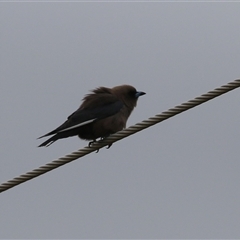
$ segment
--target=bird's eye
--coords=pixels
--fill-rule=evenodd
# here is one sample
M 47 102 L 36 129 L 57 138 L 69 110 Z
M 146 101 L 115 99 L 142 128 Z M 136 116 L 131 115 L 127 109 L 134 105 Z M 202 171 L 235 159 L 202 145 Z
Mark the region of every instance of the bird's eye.
M 134 97 L 135 99 L 136 93 L 138 91 L 134 90 L 130 90 L 128 93 L 128 94 L 130 97 Z

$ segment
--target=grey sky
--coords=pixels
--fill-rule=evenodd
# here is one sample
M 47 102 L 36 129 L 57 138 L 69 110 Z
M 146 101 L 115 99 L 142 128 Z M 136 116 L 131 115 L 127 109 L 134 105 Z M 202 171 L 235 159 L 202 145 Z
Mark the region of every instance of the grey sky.
M 127 83 L 147 93 L 139 102 L 128 122 L 128 126 L 154 115 L 240 77 L 240 58 L 239 3 L 52 3 L 0 3 L 0 49 L 1 94 L 0 181 L 3 182 L 87 145 L 76 137 L 58 141 L 48 148 L 36 148 L 42 142 L 35 139 L 58 126 L 80 105 L 82 97 L 90 90 L 99 86 L 110 87 Z M 239 189 L 240 175 L 239 146 L 240 88 L 227 94 L 114 144 L 109 150 L 104 149 L 62 167 L 1 194 L 0 217 L 0 238 L 240 238 L 240 193 Z

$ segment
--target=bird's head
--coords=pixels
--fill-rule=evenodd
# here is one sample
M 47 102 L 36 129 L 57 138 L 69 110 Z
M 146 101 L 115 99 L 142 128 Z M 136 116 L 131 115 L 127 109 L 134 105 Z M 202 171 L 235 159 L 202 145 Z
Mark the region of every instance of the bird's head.
M 137 91 L 133 86 L 127 85 L 120 85 L 122 86 L 117 86 L 111 89 L 112 93 L 116 95 L 117 97 L 123 101 L 125 105 L 132 109 L 136 106 L 138 98 L 141 96 L 146 94 L 146 93 L 141 91 Z

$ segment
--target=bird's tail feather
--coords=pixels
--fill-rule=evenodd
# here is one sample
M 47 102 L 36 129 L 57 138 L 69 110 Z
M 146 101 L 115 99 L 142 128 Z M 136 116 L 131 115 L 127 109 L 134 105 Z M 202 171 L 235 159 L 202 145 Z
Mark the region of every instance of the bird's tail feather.
M 57 140 L 59 139 L 55 136 L 57 135 L 54 135 L 54 136 L 50 138 L 38 146 L 39 147 L 43 147 L 43 146 L 47 147 L 53 143 Z

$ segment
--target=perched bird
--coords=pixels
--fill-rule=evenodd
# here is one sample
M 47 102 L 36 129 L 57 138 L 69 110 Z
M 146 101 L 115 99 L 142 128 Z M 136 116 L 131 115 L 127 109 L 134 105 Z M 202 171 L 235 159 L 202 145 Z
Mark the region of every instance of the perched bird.
M 59 139 L 65 138 L 77 135 L 82 139 L 87 140 L 91 140 L 89 147 L 93 141 L 94 143 L 97 138 L 104 138 L 125 128 L 127 120 L 136 105 L 139 96 L 144 95 L 144 92 L 138 92 L 133 86 L 127 85 L 122 85 L 111 88 L 100 87 L 94 90 L 89 94 L 84 97 L 81 106 L 73 113 L 72 113 L 64 123 L 54 130 L 38 138 L 40 138 L 48 136 L 53 135 L 53 136 L 38 146 L 40 147 L 44 146 L 48 146 Z

